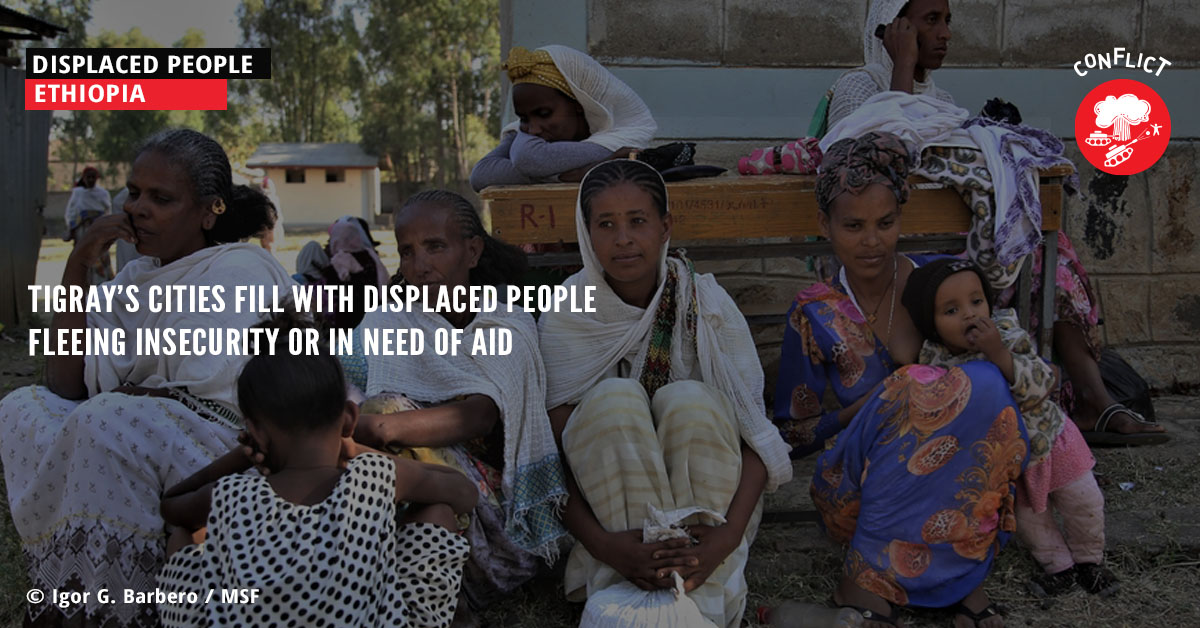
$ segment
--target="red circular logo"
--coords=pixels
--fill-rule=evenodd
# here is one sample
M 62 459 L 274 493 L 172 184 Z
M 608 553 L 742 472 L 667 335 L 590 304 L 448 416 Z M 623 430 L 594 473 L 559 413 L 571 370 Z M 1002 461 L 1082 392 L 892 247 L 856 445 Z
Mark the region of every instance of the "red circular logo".
M 1151 87 L 1137 81 L 1126 79 L 1117 79 L 1103 83 L 1091 91 L 1079 106 L 1075 123 L 1075 137 L 1083 156 L 1095 167 L 1107 173 L 1117 175 L 1132 175 L 1142 172 L 1158 161 L 1165 151 L 1170 137 L 1170 117 L 1165 103 Z

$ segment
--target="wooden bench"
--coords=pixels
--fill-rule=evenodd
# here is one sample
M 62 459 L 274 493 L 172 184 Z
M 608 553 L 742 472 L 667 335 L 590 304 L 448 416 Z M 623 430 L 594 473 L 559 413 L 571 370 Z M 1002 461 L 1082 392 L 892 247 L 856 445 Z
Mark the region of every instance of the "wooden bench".
M 817 221 L 816 177 L 792 175 L 746 176 L 727 175 L 668 184 L 669 208 L 674 218 L 673 247 L 684 247 L 692 260 L 708 260 L 814 256 L 832 253 L 828 241 L 811 241 L 811 236 L 820 236 Z M 548 184 L 532 186 L 493 186 L 482 191 L 484 222 L 494 236 L 511 244 L 575 243 L 576 237 L 574 218 L 578 184 Z M 964 250 L 970 218 L 966 204 L 956 190 L 914 175 L 910 199 L 903 207 L 901 251 Z M 1044 254 L 1043 285 L 1053 286 L 1057 255 L 1057 232 L 1062 226 L 1064 195 L 1061 181 L 1073 171 L 1066 166 L 1040 172 L 1040 193 L 1043 215 Z M 531 254 L 529 263 L 534 267 L 573 265 L 581 263 L 578 252 Z M 762 312 L 760 307 L 742 309 L 752 323 L 782 322 L 783 312 Z M 1053 321 L 1053 290 L 1043 292 L 1040 321 Z M 1020 290 L 1018 308 L 1023 324 L 1028 325 L 1030 309 L 1030 290 Z M 1052 325 L 1044 325 L 1038 342 L 1043 356 L 1050 356 Z M 1030 286 L 1030 262 L 1022 270 L 1021 285 Z

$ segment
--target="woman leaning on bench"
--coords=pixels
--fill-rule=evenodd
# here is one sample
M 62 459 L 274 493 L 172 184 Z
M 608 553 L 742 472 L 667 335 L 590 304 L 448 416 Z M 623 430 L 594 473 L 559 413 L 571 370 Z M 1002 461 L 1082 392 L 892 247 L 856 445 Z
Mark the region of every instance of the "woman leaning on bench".
M 579 181 L 589 168 L 605 160 L 628 156 L 630 151 L 647 147 L 658 127 L 645 103 L 631 88 L 589 56 L 566 46 L 551 45 L 531 51 L 521 47 L 513 47 L 504 66 L 512 85 L 512 104 L 518 120 L 503 129 L 500 144 L 474 166 L 469 179 L 475 192 L 492 185 L 510 185 L 562 181 Z

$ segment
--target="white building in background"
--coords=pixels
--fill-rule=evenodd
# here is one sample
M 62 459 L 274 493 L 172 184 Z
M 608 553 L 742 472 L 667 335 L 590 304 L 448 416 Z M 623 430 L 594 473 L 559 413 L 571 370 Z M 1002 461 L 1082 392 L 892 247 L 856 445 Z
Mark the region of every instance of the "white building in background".
M 279 197 L 279 207 L 288 227 L 326 226 L 343 215 L 359 216 L 373 224 L 381 209 L 380 176 L 377 157 L 368 154 L 356 143 L 265 143 L 247 160 L 246 167 L 264 169 Z

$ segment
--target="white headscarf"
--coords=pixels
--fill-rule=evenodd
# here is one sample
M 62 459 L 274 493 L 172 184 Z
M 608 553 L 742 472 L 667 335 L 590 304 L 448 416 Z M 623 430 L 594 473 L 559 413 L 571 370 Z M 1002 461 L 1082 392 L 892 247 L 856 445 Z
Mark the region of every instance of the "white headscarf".
M 593 143 L 614 151 L 623 147 L 643 148 L 648 146 L 658 128 L 648 108 L 636 92 L 590 56 L 569 47 L 558 45 L 549 45 L 538 49 L 547 51 L 570 86 L 578 102 L 582 105 L 591 135 L 583 141 Z M 519 127 L 519 120 L 504 127 L 502 133 L 516 132 Z
M 725 394 L 733 403 L 741 437 L 761 458 L 768 472 L 767 491 L 791 479 L 792 469 L 787 446 L 766 414 L 763 398 L 763 372 L 746 321 L 729 295 L 718 285 L 712 274 L 695 274 L 687 262 L 666 256 L 670 243 L 664 243 L 659 252 L 659 286 L 649 305 L 643 309 L 626 303 L 609 287 L 601 264 L 593 249 L 580 202 L 577 198 L 575 221 L 584 268 L 563 282 L 569 287 L 595 286 L 595 313 L 545 312 L 539 320 L 540 345 L 547 376 L 547 406 L 552 408 L 565 404 L 575 404 L 623 358 L 636 350 L 631 379 L 640 378 L 649 346 L 652 328 L 670 264 L 677 274 L 676 315 L 671 346 L 670 381 L 688 379 L 697 361 L 702 381 Z M 695 355 L 690 355 L 687 318 L 693 299 L 696 306 Z M 585 184 L 596 168 L 583 178 Z M 651 171 L 645 164 L 634 162 Z
M 369 234 L 363 227 L 359 219 L 353 216 L 342 216 L 329 227 L 329 252 L 331 263 L 337 272 L 339 279 L 346 281 L 351 273 L 361 271 L 362 267 L 353 257 L 353 253 L 361 251 L 369 254 L 375 264 L 376 272 L 376 286 L 386 286 L 390 279 L 386 267 L 379 257 Z
M 894 63 L 884 44 L 883 40 L 875 36 L 875 30 L 880 24 L 889 25 L 895 20 L 908 0 L 872 0 L 863 35 L 864 66 L 851 71 L 860 71 L 869 74 L 882 91 L 889 91 Z M 932 72 L 928 72 L 924 81 L 914 81 L 913 94 L 938 91 L 932 79 Z

